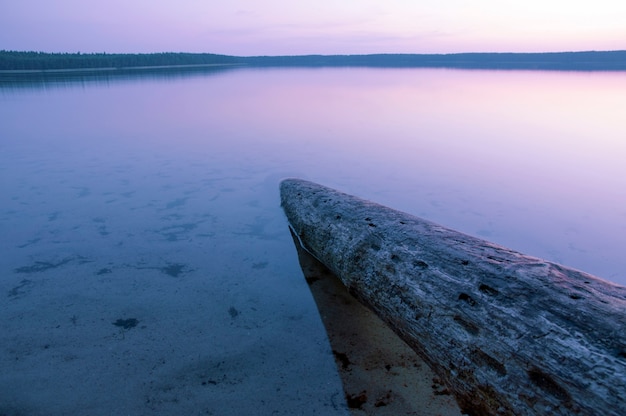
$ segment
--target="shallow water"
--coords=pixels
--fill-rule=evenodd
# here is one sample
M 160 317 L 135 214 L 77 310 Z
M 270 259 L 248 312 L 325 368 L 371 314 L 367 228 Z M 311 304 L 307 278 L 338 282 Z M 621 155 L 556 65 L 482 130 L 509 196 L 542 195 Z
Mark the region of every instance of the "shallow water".
M 218 412 L 216 400 L 229 405 L 234 414 L 263 406 L 296 413 L 304 400 L 327 413 L 340 389 L 321 323 L 303 277 L 278 199 L 278 182 L 285 177 L 302 177 L 390 206 L 529 254 L 577 268 L 621 284 L 626 284 L 626 164 L 622 162 L 626 151 L 626 73 L 610 73 L 337 68 L 333 69 L 243 69 L 162 76 L 67 77 L 18 83 L 0 80 L 0 175 L 1 289 L 6 299 L 0 309 L 3 374 L 0 378 L 0 403 L 37 413 L 45 402 L 57 413 L 74 411 L 64 394 L 80 386 L 86 398 L 77 400 L 100 409 L 117 400 L 121 409 L 176 411 L 202 404 L 206 411 Z M 93 404 L 93 392 L 106 387 L 110 397 Z M 255 391 L 245 402 L 238 394 L 243 391 Z M 311 382 L 302 382 L 303 370 Z

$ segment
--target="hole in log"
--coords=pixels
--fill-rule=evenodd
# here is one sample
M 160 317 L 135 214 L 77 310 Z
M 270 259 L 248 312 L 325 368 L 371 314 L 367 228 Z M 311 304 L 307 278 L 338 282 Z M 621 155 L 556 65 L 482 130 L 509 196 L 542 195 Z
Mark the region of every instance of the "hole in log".
M 572 299 L 577 300 L 582 299 L 582 296 L 575 294 L 571 294 L 568 296 Z
M 498 258 L 494 256 L 487 256 L 488 259 L 498 263 L 502 263 L 506 261 L 500 258 Z
M 485 284 L 481 284 L 479 287 L 479 290 L 484 293 L 488 295 L 494 296 L 500 293 L 495 289 Z
M 536 368 L 533 368 L 527 372 L 531 382 L 533 383 L 546 392 L 559 399 L 565 401 L 570 399 L 568 392 L 562 387 L 549 375 Z
M 372 221 L 370 217 L 366 217 L 365 220 L 366 221 L 370 222 L 371 221 Z
M 465 266 L 469 265 L 470 262 L 467 260 L 463 260 L 462 259 L 461 264 Z
M 336 215 L 336 219 L 341 219 L 341 215 Z
M 476 304 L 476 303 L 469 295 L 465 293 L 461 293 L 458 298 L 458 300 L 461 300 L 466 302 L 471 306 L 475 306 Z
M 477 335 L 480 331 L 478 327 L 474 324 L 466 320 L 462 317 L 459 315 L 455 315 L 453 319 L 454 319 L 454 321 L 460 324 L 466 331 L 472 335 Z
M 403 221 L 398 222 L 403 225 L 407 224 Z
M 396 262 L 396 263 L 400 261 L 399 255 L 398 257 L 396 254 L 392 254 L 390 258 L 391 258 L 392 261 Z
M 429 267 L 428 264 L 420 260 L 416 260 L 418 261 L 413 261 L 413 265 L 415 268 L 422 269 L 422 270 L 425 269 Z
M 479 349 L 476 349 L 472 354 L 472 360 L 481 366 L 485 366 L 495 370 L 498 375 L 503 376 L 507 374 L 506 368 L 501 362 Z
M 618 356 L 619 358 L 626 359 L 626 351 L 625 349 L 621 349 L 623 350 L 619 351 Z
M 376 225 L 370 222 L 368 225 L 371 227 L 376 227 Z

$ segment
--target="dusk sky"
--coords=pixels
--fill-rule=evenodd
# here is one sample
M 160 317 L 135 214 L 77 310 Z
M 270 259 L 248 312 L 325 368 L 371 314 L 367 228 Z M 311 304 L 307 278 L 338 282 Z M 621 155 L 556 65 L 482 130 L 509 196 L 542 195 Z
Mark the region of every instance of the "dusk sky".
M 301 2 L 281 0 L 34 0 L 0 0 L 0 50 L 30 50 L 50 52 L 77 52 L 138 53 L 172 51 L 179 52 L 207 52 L 242 56 L 258 55 L 491 52 L 528 52 L 626 49 L 626 0 L 531 0 L 520 1 L 490 0 L 318 0 L 314 2 Z

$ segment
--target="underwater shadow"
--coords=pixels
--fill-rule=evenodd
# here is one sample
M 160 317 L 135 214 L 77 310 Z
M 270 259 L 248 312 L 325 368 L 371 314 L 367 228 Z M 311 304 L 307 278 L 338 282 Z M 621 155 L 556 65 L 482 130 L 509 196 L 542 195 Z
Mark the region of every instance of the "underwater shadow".
M 354 298 L 337 276 L 302 247 L 299 240 L 290 228 L 300 266 L 314 298 L 327 333 L 342 382 L 348 406 L 354 414 L 396 415 L 401 414 L 442 415 L 461 415 L 461 411 L 452 395 L 430 369 L 426 363 L 378 317 Z

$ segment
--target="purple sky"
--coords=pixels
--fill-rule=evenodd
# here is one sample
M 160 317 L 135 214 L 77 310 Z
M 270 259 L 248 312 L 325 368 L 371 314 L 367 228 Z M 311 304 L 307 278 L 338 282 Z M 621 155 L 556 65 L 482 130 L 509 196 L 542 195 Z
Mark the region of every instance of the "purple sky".
M 626 49 L 626 0 L 519 0 L 514 2 L 499 0 L 321 0 L 310 2 L 275 0 L 0 0 L 0 49 L 57 52 L 158 52 L 167 51 L 206 52 L 240 55 L 399 53 L 439 53 L 497 51 L 525 52 Z

